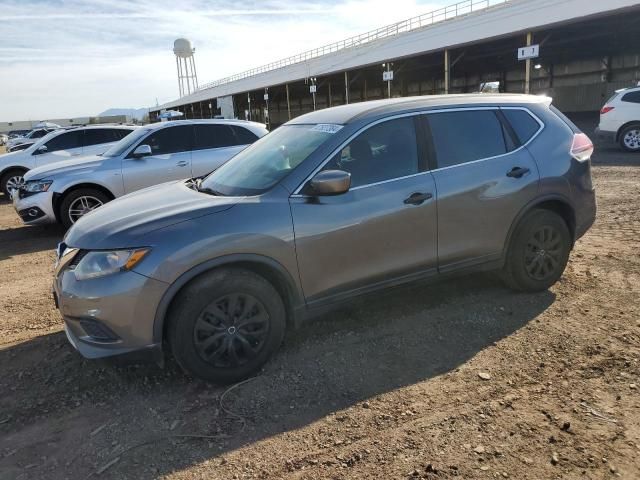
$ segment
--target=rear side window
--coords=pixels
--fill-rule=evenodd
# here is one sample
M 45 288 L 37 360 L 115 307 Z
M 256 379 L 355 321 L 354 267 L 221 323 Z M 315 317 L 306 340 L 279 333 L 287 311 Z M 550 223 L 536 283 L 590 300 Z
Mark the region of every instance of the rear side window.
M 151 147 L 152 155 L 159 155 L 190 151 L 192 143 L 192 127 L 189 125 L 183 125 L 163 128 L 153 133 L 139 143 L 142 144 L 147 144 Z
M 505 154 L 507 150 L 502 125 L 494 110 L 471 110 L 466 111 L 449 112 L 430 114 L 426 116 L 430 127 L 437 159 L 438 168 L 448 167 L 495 156 Z
M 539 123 L 525 110 L 515 109 L 502 109 L 502 111 L 515 132 L 518 139 L 521 145 L 526 144 L 536 133 L 540 127 Z
M 122 137 L 115 135 L 120 131 L 113 129 L 86 129 L 85 132 L 85 141 L 84 145 L 87 146 L 113 142 L 117 141 Z
M 633 91 L 635 92 L 630 92 L 623 95 L 621 99 L 622 102 L 624 102 L 640 104 L 640 91 Z
M 229 125 L 215 124 L 195 124 L 194 129 L 195 133 L 194 150 L 198 150 L 233 146 L 238 144 L 234 133 Z
M 118 141 L 130 134 L 133 130 L 127 129 L 111 129 L 111 135 L 112 133 L 114 140 L 112 141 Z
M 254 142 L 258 139 L 257 135 L 245 128 L 244 127 L 232 126 L 232 128 L 236 136 L 238 146 L 239 145 L 245 145 L 250 144 Z
M 44 136 L 48 133 L 50 133 L 46 130 L 37 130 L 29 137 L 33 139 L 38 138 L 40 138 Z
M 59 134 L 44 145 L 47 147 L 46 153 L 49 153 L 57 151 L 73 149 L 82 147 L 83 135 L 83 131 L 79 130 L 74 130 Z

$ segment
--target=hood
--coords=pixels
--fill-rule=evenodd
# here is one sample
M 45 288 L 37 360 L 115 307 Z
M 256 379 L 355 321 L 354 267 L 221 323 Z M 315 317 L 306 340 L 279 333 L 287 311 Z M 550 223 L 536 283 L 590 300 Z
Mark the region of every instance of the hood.
M 141 246 L 142 236 L 149 233 L 187 220 L 223 211 L 229 209 L 242 199 L 238 197 L 219 197 L 194 191 L 187 186 L 184 180 L 162 184 L 141 190 L 117 199 L 99 208 L 82 218 L 68 231 L 64 241 L 68 246 L 86 249 L 109 249 Z
M 91 170 L 100 166 L 108 159 L 105 157 L 94 155 L 92 156 L 76 157 L 70 160 L 66 160 L 41 166 L 30 170 L 24 176 L 25 181 L 34 180 L 40 180 L 62 174 L 66 174 L 70 172 L 77 172 Z

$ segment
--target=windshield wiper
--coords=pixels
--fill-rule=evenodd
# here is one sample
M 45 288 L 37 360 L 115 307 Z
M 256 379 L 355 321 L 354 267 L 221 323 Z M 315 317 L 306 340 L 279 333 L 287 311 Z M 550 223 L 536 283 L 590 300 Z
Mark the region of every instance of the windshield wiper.
M 202 188 L 201 186 L 203 179 L 204 178 L 193 178 L 195 179 L 191 179 L 191 184 L 194 189 L 199 192 L 205 193 L 216 196 L 225 196 L 223 193 L 210 188 Z

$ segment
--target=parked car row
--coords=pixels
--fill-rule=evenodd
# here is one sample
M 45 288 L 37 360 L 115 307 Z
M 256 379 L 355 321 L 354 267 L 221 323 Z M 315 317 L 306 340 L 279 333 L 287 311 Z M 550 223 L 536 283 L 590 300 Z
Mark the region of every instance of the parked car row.
M 8 151 L 22 150 L 35 143 L 39 139 L 52 132 L 61 128 L 59 125 L 49 124 L 50 125 L 35 128 L 22 135 L 17 135 L 7 140 L 6 146 Z
M 36 224 L 60 222 L 68 228 L 85 214 L 118 197 L 146 187 L 169 181 L 204 176 L 217 168 L 254 141 L 268 133 L 265 126 L 257 123 L 229 120 L 194 120 L 157 123 L 140 128 L 131 133 L 131 127 L 104 129 L 89 127 L 62 134 L 65 142 L 69 142 L 68 136 L 74 136 L 74 143 L 84 134 L 82 157 L 61 162 L 39 162 L 36 167 L 25 173 L 20 187 L 14 192 L 13 199 L 16 210 L 25 223 Z M 88 156 L 87 144 L 92 142 L 87 138 L 101 136 L 105 140 L 113 136 L 125 137 L 116 143 L 100 143 L 101 154 Z M 25 153 L 39 160 L 41 156 L 33 154 L 49 145 L 51 141 Z M 64 155 L 73 155 L 70 149 L 66 149 Z M 46 153 L 53 156 L 58 152 L 52 153 L 47 148 Z
M 98 358 L 144 352 L 154 357 L 170 352 L 188 373 L 214 382 L 230 383 L 256 373 L 278 349 L 285 332 L 355 296 L 412 281 L 439 278 L 443 275 L 490 269 L 498 270 L 508 285 L 520 291 L 540 291 L 553 285 L 563 274 L 572 246 L 594 223 L 596 206 L 590 171 L 591 141 L 543 96 L 475 94 L 406 98 L 350 104 L 300 116 L 268 134 L 262 125 L 226 120 L 167 122 L 135 129 L 101 155 L 45 165 L 29 164 L 24 182 L 13 196 L 14 205 L 27 224 L 59 220 L 71 226 L 58 248 L 53 297 L 62 315 L 69 342 L 87 358 Z

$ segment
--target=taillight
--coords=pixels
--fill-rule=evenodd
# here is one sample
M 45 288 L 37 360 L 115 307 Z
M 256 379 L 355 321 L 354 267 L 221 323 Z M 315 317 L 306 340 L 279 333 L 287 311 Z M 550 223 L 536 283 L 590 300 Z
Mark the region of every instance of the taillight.
M 600 114 L 603 115 L 613 110 L 614 110 L 615 107 L 605 105 L 602 109 L 601 108 Z
M 589 160 L 594 151 L 594 147 L 593 144 L 587 135 L 583 133 L 578 133 L 574 135 L 573 141 L 570 152 L 571 156 L 578 161 L 583 162 Z

